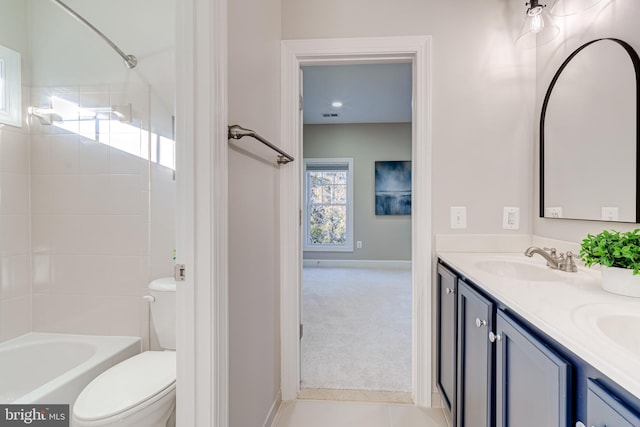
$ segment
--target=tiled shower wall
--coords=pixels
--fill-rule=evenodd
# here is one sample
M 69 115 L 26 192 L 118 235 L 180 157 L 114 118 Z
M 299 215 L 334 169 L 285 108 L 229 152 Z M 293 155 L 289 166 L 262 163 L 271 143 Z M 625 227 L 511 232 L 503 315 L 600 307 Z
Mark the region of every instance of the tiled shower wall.
M 84 108 L 100 108 L 131 103 L 135 107 L 132 125 L 115 133 L 116 116 L 98 126 L 91 120 L 71 122 L 73 129 L 65 130 L 55 125 L 43 124 L 35 117 L 31 117 L 31 202 L 33 302 L 33 327 L 34 331 L 119 335 L 147 336 L 146 303 L 141 297 L 146 291 L 149 275 L 149 163 L 145 158 L 150 143 L 140 127 L 148 127 L 148 93 L 131 91 L 127 94 L 107 88 L 73 88 L 51 89 L 32 89 L 31 105 L 47 106 L 50 96 L 56 96 Z M 126 140 L 128 153 L 114 147 L 117 141 Z
M 149 303 L 142 298 L 151 279 L 170 275 L 173 268 L 175 184 L 173 170 L 148 160 L 158 136 L 149 133 L 150 95 L 147 88 L 86 87 L 82 88 L 32 88 L 28 101 L 30 107 L 49 108 L 50 96 L 56 96 L 82 108 L 99 108 L 132 104 L 132 122 L 122 124 L 114 115 L 108 120 L 65 121 L 66 130 L 56 122 L 44 124 L 35 116 L 26 116 L 24 128 L 0 127 L 0 278 L 0 342 L 30 331 L 69 333 L 142 336 L 144 347 L 155 342 L 149 331 Z
M 19 128 L 0 124 L 0 342 L 31 331 L 31 302 L 29 256 L 30 247 L 29 232 L 29 135 L 27 126 Z

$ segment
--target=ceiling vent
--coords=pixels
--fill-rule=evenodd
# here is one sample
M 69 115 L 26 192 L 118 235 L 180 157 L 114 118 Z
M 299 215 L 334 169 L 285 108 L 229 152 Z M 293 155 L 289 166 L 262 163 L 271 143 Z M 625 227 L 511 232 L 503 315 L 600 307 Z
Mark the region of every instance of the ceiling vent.
M 337 113 L 322 113 L 322 117 L 325 118 L 335 118 L 339 117 L 339 114 Z

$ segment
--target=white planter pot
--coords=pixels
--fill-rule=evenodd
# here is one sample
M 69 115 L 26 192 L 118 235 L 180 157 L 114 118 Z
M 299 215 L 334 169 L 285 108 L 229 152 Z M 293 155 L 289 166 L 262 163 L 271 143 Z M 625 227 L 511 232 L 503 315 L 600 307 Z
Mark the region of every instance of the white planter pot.
M 603 266 L 601 270 L 602 274 L 602 286 L 605 291 L 621 295 L 640 298 L 640 275 L 633 275 L 633 270 L 615 267 L 607 267 Z

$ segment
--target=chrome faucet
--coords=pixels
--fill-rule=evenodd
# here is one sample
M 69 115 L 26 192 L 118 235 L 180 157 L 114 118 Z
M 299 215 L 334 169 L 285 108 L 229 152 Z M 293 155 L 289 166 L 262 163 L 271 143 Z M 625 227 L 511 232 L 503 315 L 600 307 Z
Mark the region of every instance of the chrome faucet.
M 533 246 L 526 249 L 524 253 L 526 256 L 531 257 L 535 254 L 539 254 L 547 261 L 547 265 L 551 268 L 567 272 L 577 272 L 577 267 L 574 260 L 574 254 L 569 251 L 565 254 L 562 253 L 558 254 L 555 248 L 546 249 L 548 248 L 541 249 Z

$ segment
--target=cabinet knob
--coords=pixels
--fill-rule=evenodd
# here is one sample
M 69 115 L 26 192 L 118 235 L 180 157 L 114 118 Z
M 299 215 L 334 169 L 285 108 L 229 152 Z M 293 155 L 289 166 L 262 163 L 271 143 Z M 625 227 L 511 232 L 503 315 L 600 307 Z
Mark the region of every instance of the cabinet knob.
M 449 294 L 454 294 L 455 292 L 455 290 L 450 288 L 446 288 L 446 293 Z
M 476 318 L 476 319 L 475 323 L 478 328 L 480 328 L 487 325 L 487 321 L 485 320 L 481 320 L 480 318 Z
M 493 331 L 489 332 L 489 339 L 492 343 L 497 341 L 501 341 L 502 338 L 500 334 L 495 334 L 496 333 L 492 332 Z

